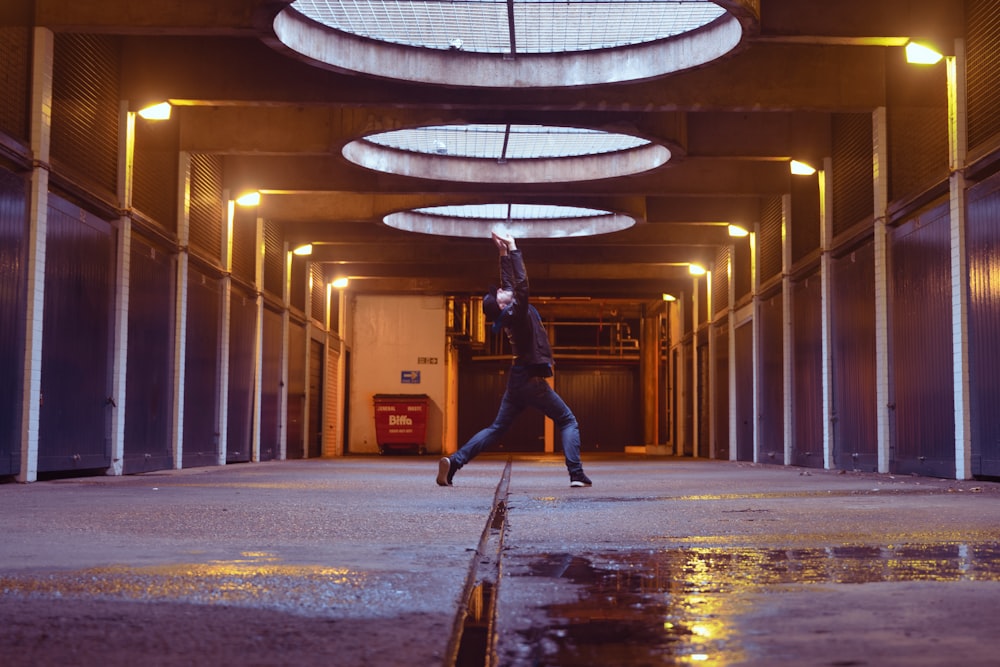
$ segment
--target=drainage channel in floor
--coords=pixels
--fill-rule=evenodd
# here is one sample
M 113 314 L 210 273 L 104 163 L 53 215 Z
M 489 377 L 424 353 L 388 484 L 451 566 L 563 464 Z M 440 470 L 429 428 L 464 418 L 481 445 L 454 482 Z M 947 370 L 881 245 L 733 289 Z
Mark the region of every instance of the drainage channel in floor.
M 741 613 L 741 601 L 754 592 L 783 585 L 913 582 L 1000 581 L 1000 545 L 994 542 L 967 544 L 854 545 L 825 548 L 778 549 L 758 548 L 688 548 L 586 555 L 550 554 L 529 557 L 505 553 L 504 598 L 520 610 L 512 620 L 501 611 L 501 621 L 515 625 L 502 635 L 503 664 L 559 667 L 593 665 L 643 666 L 648 665 L 735 665 L 743 662 L 744 638 L 736 636 L 729 621 Z
M 501 577 L 501 553 L 506 526 L 508 493 L 512 461 L 508 459 L 495 493 L 487 521 L 472 559 L 466 578 L 464 601 L 459 607 L 444 663 L 445 667 L 489 667 L 494 664 L 496 602 L 496 589 Z

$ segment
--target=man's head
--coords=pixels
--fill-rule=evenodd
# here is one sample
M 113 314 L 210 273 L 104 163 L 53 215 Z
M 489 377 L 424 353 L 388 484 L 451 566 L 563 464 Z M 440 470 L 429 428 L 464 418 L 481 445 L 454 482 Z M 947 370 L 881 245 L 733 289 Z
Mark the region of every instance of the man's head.
M 504 310 L 513 302 L 513 291 L 501 288 L 494 290 L 491 288 L 483 298 L 483 311 L 487 319 L 491 321 L 496 321 Z

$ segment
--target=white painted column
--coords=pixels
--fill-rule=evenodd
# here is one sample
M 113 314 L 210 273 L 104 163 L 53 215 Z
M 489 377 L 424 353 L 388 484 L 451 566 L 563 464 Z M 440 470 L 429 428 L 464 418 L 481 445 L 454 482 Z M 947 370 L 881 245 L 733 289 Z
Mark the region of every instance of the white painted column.
M 792 284 L 790 276 L 790 270 L 792 263 L 792 245 L 790 236 L 791 194 L 785 194 L 782 199 L 782 216 L 781 237 L 782 259 L 782 328 L 783 440 L 783 465 L 790 465 L 791 461 L 795 435 L 794 426 L 794 346 Z
M 174 371 L 172 424 L 173 432 L 173 468 L 180 470 L 183 466 L 184 414 L 186 371 L 186 337 L 188 313 L 189 269 L 190 205 L 190 153 L 181 151 L 178 158 L 178 206 L 177 231 L 179 250 L 177 257 L 175 299 L 173 367 Z
M 737 377 L 735 333 L 737 312 L 735 304 L 736 296 L 734 259 L 735 255 L 735 245 L 730 245 L 729 261 L 727 269 L 729 306 L 728 313 L 728 367 L 727 371 L 728 379 L 728 398 L 729 412 L 728 416 L 729 432 L 729 461 L 736 461 L 738 444 L 737 435 L 738 422 L 736 409 L 737 401 L 736 381 Z
M 751 236 L 752 288 L 752 378 L 753 391 L 752 404 L 753 434 L 753 462 L 759 462 L 759 456 L 761 440 L 760 425 L 760 345 L 761 338 L 760 329 L 760 285 L 758 249 L 756 242 L 759 233 L 760 221 L 754 223 L 755 232 Z
M 964 171 L 967 152 L 967 130 L 966 57 L 964 39 L 955 39 L 955 55 L 946 57 L 948 103 L 950 213 L 950 236 L 952 327 L 956 479 L 971 479 L 972 452 L 969 369 L 968 312 L 968 259 L 966 247 L 967 223 L 967 192 Z
M 130 268 L 132 233 L 132 223 L 131 219 L 135 137 L 135 113 L 128 111 L 128 102 L 124 101 L 120 103 L 119 119 L 118 196 L 124 215 L 119 217 L 116 250 L 116 282 L 113 327 L 113 337 L 111 394 L 113 402 L 111 425 L 111 465 L 107 471 L 107 475 L 121 475 L 123 471 L 127 385 L 128 318 L 130 291 Z
M 891 420 L 893 416 L 890 400 L 890 377 L 888 316 L 889 300 L 888 252 L 888 232 L 887 228 L 889 175 L 887 113 L 885 107 L 879 107 L 873 111 L 873 175 L 874 197 L 874 257 L 876 377 L 876 413 L 878 464 L 878 472 L 889 473 L 891 441 Z
M 226 465 L 228 449 L 228 415 L 229 407 L 228 400 L 230 381 L 231 316 L 232 281 L 231 277 L 232 263 L 232 233 L 235 202 L 229 199 L 228 192 L 223 192 L 223 199 L 227 204 L 224 214 L 223 227 L 223 264 L 225 274 L 221 281 L 221 306 L 220 329 L 219 397 L 218 426 L 219 440 L 217 454 L 217 464 Z
M 708 400 L 708 427 L 709 440 L 706 454 L 707 458 L 715 458 L 716 452 L 716 425 L 717 403 L 715 395 L 715 371 L 717 364 L 717 345 L 712 324 L 713 320 L 713 311 L 712 298 L 714 273 L 710 270 L 706 275 L 707 313 L 707 348 L 708 358 L 707 363 L 706 386 L 703 391 L 707 392 Z
M 832 363 L 833 346 L 832 311 L 832 260 L 830 252 L 833 238 L 832 197 L 832 158 L 825 158 L 823 168 L 819 173 L 820 217 L 820 238 L 821 248 L 820 271 L 821 292 L 822 384 L 822 412 L 823 468 L 832 470 L 835 466 L 833 458 L 836 417 L 834 413 L 834 381 Z
M 288 444 L 287 439 L 289 367 L 290 335 L 289 269 L 290 265 L 289 257 L 291 256 L 288 241 L 282 243 L 282 294 L 281 331 L 280 377 L 279 400 L 279 451 L 278 458 L 282 460 L 287 460 Z M 275 252 L 276 248 L 269 251 Z
M 254 217 L 255 222 L 254 245 L 254 278 L 256 321 L 254 329 L 253 351 L 254 363 L 252 390 L 251 445 L 251 461 L 257 462 L 261 461 L 261 406 L 263 390 L 262 382 L 263 354 L 263 319 L 264 313 L 263 284 L 263 221 L 259 214 L 259 206 Z
M 690 381 L 692 406 L 691 436 L 692 440 L 692 457 L 697 458 L 700 453 L 700 429 L 699 425 L 701 417 L 698 396 L 698 392 L 700 384 L 699 379 L 698 325 L 699 301 L 699 280 L 697 275 L 692 278 L 692 333 L 691 342 L 692 368 Z
M 16 479 L 20 482 L 35 482 L 37 474 L 40 413 L 44 299 L 50 146 L 52 111 L 52 85 L 54 54 L 54 35 L 50 29 L 35 27 L 33 37 L 31 103 L 30 117 L 31 131 L 30 141 L 35 164 L 31 175 L 29 209 L 29 229 L 27 243 L 25 355 L 24 353 L 21 422 L 21 446 L 20 469 Z

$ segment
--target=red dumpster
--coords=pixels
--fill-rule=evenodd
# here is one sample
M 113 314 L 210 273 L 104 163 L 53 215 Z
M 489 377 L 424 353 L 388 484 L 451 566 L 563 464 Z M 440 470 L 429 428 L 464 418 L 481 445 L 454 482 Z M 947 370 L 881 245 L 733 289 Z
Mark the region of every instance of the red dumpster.
M 391 452 L 411 452 L 422 454 L 426 453 L 426 431 L 429 397 L 425 394 L 374 394 L 374 408 L 377 442 L 380 454 Z

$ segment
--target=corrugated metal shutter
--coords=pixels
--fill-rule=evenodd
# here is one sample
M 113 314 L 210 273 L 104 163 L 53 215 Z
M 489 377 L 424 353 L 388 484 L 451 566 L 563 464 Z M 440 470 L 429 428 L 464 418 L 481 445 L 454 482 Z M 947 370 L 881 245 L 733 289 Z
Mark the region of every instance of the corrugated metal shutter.
M 750 246 L 749 242 L 737 242 L 733 247 L 733 252 L 732 256 L 733 262 L 734 297 L 737 302 L 751 294 L 752 288 L 751 257 Z
M 178 124 L 174 122 L 148 122 L 136 119 L 133 179 L 133 207 L 164 230 L 175 234 L 177 227 L 178 171 L 179 142 L 178 135 Z
M 284 352 L 282 345 L 282 314 L 265 306 L 263 310 L 262 334 L 263 334 L 260 409 L 260 460 L 272 460 L 279 457 L 280 452 L 281 396 L 281 362 Z
M 904 201 L 924 192 L 948 178 L 948 138 L 946 73 L 944 67 L 918 68 L 908 64 L 903 57 L 887 62 L 888 136 L 890 201 Z
M 328 335 L 327 340 L 328 361 L 325 379 L 325 386 L 323 408 L 323 437 L 322 454 L 327 457 L 336 455 L 340 453 L 340 444 L 337 440 L 338 420 L 338 412 L 340 397 L 338 392 L 339 386 L 339 361 L 340 357 L 339 344 L 336 338 Z
M 225 211 L 222 199 L 222 161 L 217 155 L 193 154 L 190 160 L 190 245 L 192 253 L 198 256 L 214 267 L 222 267 L 222 227 Z
M 267 219 L 263 226 L 264 243 L 265 247 L 264 261 L 263 290 L 280 300 L 283 298 L 286 257 L 284 250 L 284 242 L 280 225 Z
M 803 280 L 794 282 L 792 287 L 793 349 L 793 395 L 794 433 L 791 465 L 820 468 L 824 465 L 822 398 L 822 357 L 821 300 L 821 280 L 817 273 Z
M 723 318 L 712 331 L 715 354 L 715 361 L 712 390 L 715 405 L 714 422 L 714 459 L 729 460 L 729 351 L 728 347 L 729 335 L 728 318 Z
M 310 273 L 311 315 L 313 320 L 325 326 L 327 298 L 327 287 L 323 269 L 321 263 L 310 263 Z
M 972 472 L 977 475 L 1000 476 L 1000 412 L 996 409 L 1000 402 L 1000 385 L 996 380 L 1000 375 L 1000 347 L 996 343 L 1000 328 L 1000 227 L 1000 176 L 995 176 L 969 191 L 968 228 L 969 270 L 969 354 L 973 465 Z
M 949 209 L 946 202 L 892 230 L 890 237 L 889 256 L 891 270 L 890 317 L 892 360 L 892 403 L 894 407 L 894 457 L 890 464 L 891 471 L 952 478 L 955 472 L 954 437 L 955 433 L 952 352 Z
M 3 83 L 3 93 L 0 97 L 0 132 L 26 144 L 29 140 L 29 126 L 28 117 L 30 89 L 30 74 L 31 34 L 29 28 L 18 26 L 0 26 L 0 79 Z
M 792 179 L 791 194 L 791 220 L 790 224 L 791 260 L 795 264 L 820 248 L 820 225 L 819 184 L 817 175 L 796 177 Z
M 25 321 L 27 268 L 25 258 L 28 229 L 28 181 L 24 178 L 0 168 L 0 475 L 17 474 L 20 468 L 21 414 L 23 390 L 23 355 L 25 336 Z
M 125 474 L 171 468 L 173 459 L 170 432 L 173 379 L 173 351 L 174 257 L 153 242 L 136 234 L 132 236 L 129 288 L 127 370 L 125 410 L 124 469 Z
M 873 243 L 870 239 L 863 245 L 832 260 L 832 336 L 833 396 L 834 461 L 836 469 L 877 471 L 876 381 L 875 318 L 875 267 Z
M 758 453 L 759 463 L 784 464 L 783 373 L 784 360 L 783 355 L 783 304 L 781 289 L 761 300 L 759 312 L 760 316 L 758 351 L 760 362 L 760 397 L 760 439 Z
M 119 130 L 119 43 L 117 39 L 105 36 L 57 33 L 54 42 L 54 61 L 51 138 L 51 158 L 55 171 L 104 195 L 111 201 L 117 202 L 118 136 Z
M 184 403 L 183 468 L 216 465 L 219 461 L 219 392 L 221 281 L 194 266 L 189 264 L 188 279 Z
M 735 405 L 731 407 L 736 411 L 736 435 L 737 461 L 754 461 L 753 440 L 753 429 L 755 421 L 753 394 L 753 330 L 752 323 L 748 322 L 735 328 L 734 337 L 736 376 Z
M 232 234 L 232 274 L 234 278 L 247 286 L 254 287 L 255 271 L 256 226 L 257 222 L 257 207 L 247 207 L 235 206 Z
M 639 379 L 638 364 L 620 365 L 605 365 L 565 361 L 560 363 L 555 376 L 555 389 L 573 411 L 579 423 L 582 451 L 613 452 L 623 452 L 626 445 L 642 442 L 642 422 L 639 395 Z M 562 451 L 561 436 L 557 428 L 554 436 L 556 451 Z
M 712 308 L 715 314 L 725 312 L 729 307 L 729 276 L 730 246 L 720 246 L 717 252 L 715 263 L 712 275 Z
M 873 216 L 874 202 L 873 165 L 873 134 L 871 114 L 834 114 L 832 121 L 833 144 L 832 159 L 832 190 L 833 232 L 834 236 L 844 233 L 856 224 Z
M 306 334 L 304 321 L 292 319 L 289 325 L 288 372 L 288 398 L 286 438 L 286 458 L 297 459 L 304 457 L 306 379 Z
M 308 258 L 301 256 L 293 255 L 291 260 L 290 291 L 289 303 L 291 307 L 297 309 L 301 314 L 305 312 L 307 284 Z
M 38 472 L 98 469 L 111 465 L 110 433 L 111 415 L 110 352 L 113 345 L 111 323 L 113 306 L 115 233 L 109 223 L 54 195 L 50 195 L 47 226 L 41 378 L 41 393 L 38 438 Z
M 1000 138 L 1000 60 L 1000 5 L 994 0 L 966 0 L 968 133 L 968 142 L 971 149 L 986 145 L 995 146 Z
M 231 292 L 229 370 L 228 416 L 226 462 L 245 462 L 251 460 L 251 447 L 253 434 L 252 421 L 252 408 L 254 397 L 254 374 L 257 364 L 254 345 L 256 331 L 257 313 L 256 300 L 252 294 L 234 286 Z
M 759 237 L 759 275 L 762 283 L 780 275 L 782 271 L 782 202 L 780 197 L 766 198 L 762 203 Z

